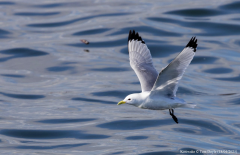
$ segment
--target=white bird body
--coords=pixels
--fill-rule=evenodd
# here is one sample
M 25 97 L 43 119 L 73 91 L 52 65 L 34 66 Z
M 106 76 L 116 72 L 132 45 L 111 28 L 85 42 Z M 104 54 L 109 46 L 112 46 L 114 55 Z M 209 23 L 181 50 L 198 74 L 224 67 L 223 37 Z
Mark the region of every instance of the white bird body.
M 180 107 L 191 107 L 182 99 L 175 97 L 170 98 L 162 96 L 152 96 L 150 95 L 151 91 L 144 91 L 146 92 L 132 94 L 130 97 L 130 95 L 126 97 L 123 101 L 127 101 L 129 97 L 137 99 L 135 101 L 136 104 L 132 104 L 135 106 L 144 109 L 157 110 L 161 110 L 172 109 Z M 132 97 L 133 94 L 136 97 Z
M 195 54 L 197 46 L 197 40 L 194 36 L 192 38 L 180 54 L 167 66 L 158 74 L 156 70 L 153 65 L 151 54 L 147 46 L 140 36 L 134 30 L 129 32 L 128 43 L 128 49 L 129 53 L 130 65 L 135 72 L 140 82 L 141 86 L 142 92 L 128 95 L 124 100 L 119 102 L 118 105 L 126 103 L 137 107 L 145 109 L 158 110 L 162 110 L 169 109 L 170 114 L 173 118 L 176 123 L 179 123 L 174 113 L 173 109 L 180 107 L 187 107 L 194 108 L 196 105 L 186 103 L 183 99 L 176 98 L 176 92 L 178 88 L 178 84 L 184 73 L 186 69 L 189 65 L 193 58 Z
M 157 110 L 161 110 L 172 109 L 176 108 L 181 107 L 184 105 L 185 105 L 185 101 L 182 100 L 182 101 L 175 97 L 175 98 L 158 97 L 154 97 L 148 96 L 145 101 L 141 104 L 140 108 L 146 109 Z

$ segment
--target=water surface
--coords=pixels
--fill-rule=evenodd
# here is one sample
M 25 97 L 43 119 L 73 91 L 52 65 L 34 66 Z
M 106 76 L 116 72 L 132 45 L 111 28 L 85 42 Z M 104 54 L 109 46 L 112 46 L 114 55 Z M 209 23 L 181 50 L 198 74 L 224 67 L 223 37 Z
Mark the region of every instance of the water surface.
M 146 155 L 163 154 L 181 154 L 180 150 L 236 150 L 240 152 L 239 146 L 240 142 L 240 96 L 239 92 L 240 72 L 240 22 L 240 2 L 228 0 L 222 1 L 168 1 L 134 1 L 130 0 L 114 1 L 87 1 L 67 0 L 55 1 L 51 0 L 33 1 L 28 0 L 18 1 L 11 0 L 0 2 L 1 13 L 0 32 L 1 47 L 0 52 L 0 126 L 0 144 L 1 154 L 126 154 L 142 154 Z M 175 114 L 179 120 L 179 125 L 173 121 L 167 110 L 163 111 L 157 111 L 145 110 L 126 105 L 119 106 L 115 105 L 130 93 L 140 92 L 140 87 L 138 79 L 130 67 L 127 48 L 127 42 L 128 32 L 133 29 L 138 31 L 150 49 L 156 69 L 160 71 L 184 48 L 192 36 L 198 36 L 198 49 L 196 55 L 180 83 L 177 96 L 197 105 L 196 109 L 176 109 Z M 91 43 L 87 45 L 80 41 L 83 38 Z

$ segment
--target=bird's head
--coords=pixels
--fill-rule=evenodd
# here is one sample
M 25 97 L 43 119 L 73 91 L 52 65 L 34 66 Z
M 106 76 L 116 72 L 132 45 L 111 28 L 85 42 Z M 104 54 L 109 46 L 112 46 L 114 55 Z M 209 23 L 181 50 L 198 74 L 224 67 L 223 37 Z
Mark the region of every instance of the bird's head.
M 136 94 L 131 94 L 126 97 L 125 98 L 124 100 L 119 102 L 118 105 L 125 104 L 126 103 L 130 105 L 137 106 L 138 107 L 142 102 L 141 103 L 142 98 L 140 94 L 138 93 L 134 93 Z

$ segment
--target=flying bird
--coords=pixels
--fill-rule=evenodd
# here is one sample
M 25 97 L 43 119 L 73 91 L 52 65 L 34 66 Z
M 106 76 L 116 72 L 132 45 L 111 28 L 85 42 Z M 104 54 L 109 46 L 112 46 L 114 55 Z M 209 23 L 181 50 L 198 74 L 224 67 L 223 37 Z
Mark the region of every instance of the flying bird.
M 187 67 L 188 67 L 194 56 L 197 48 L 197 41 L 196 37 L 192 37 L 186 46 L 180 54 L 173 60 L 159 73 L 156 70 L 153 65 L 151 53 L 141 36 L 133 30 L 133 33 L 130 29 L 128 40 L 128 49 L 129 53 L 130 65 L 135 72 L 140 82 L 142 91 L 141 93 L 136 93 L 128 95 L 124 100 L 119 102 L 118 105 L 125 104 L 125 103 L 141 108 L 145 109 L 158 110 L 164 110 L 169 109 L 169 113 L 172 117 L 175 122 L 178 123 L 178 119 L 174 114 L 174 109 L 180 107 L 186 107 L 193 108 L 197 105 L 187 103 L 182 99 L 176 97 L 176 92 L 178 88 L 178 84 L 182 77 Z

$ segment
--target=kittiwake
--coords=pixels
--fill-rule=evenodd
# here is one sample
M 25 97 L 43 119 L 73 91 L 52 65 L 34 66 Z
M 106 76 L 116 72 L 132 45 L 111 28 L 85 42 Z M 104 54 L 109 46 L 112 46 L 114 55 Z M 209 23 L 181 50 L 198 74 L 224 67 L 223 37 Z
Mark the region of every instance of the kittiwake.
M 187 103 L 182 99 L 176 97 L 176 92 L 178 88 L 178 84 L 184 73 L 187 67 L 188 67 L 194 56 L 197 48 L 197 41 L 196 37 L 192 37 L 191 39 L 181 53 L 173 60 L 158 74 L 157 70 L 154 68 L 150 51 L 144 41 L 138 33 L 133 32 L 132 33 L 130 29 L 128 40 L 128 49 L 129 53 L 130 65 L 135 72 L 140 82 L 142 91 L 141 93 L 136 93 L 128 95 L 124 100 L 119 102 L 118 105 L 125 104 L 125 103 L 141 108 L 145 109 L 158 110 L 164 110 L 169 109 L 169 112 L 175 122 L 178 123 L 178 119 L 174 114 L 174 108 L 183 107 L 188 107 L 193 108 L 197 105 Z

